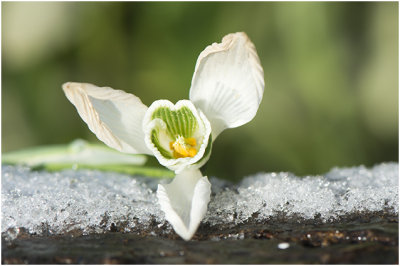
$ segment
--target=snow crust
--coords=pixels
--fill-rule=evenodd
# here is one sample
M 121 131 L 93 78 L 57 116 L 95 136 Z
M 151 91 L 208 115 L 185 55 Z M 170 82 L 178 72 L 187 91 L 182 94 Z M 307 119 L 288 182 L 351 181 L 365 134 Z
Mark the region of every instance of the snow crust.
M 209 215 L 205 220 L 213 225 L 230 222 L 238 223 L 243 222 L 252 217 L 257 220 L 261 221 L 277 215 L 293 216 L 305 219 L 313 219 L 317 218 L 323 222 L 328 222 L 346 216 L 363 212 L 372 212 L 385 211 L 391 214 L 398 215 L 399 204 L 398 199 L 398 163 L 384 163 L 369 169 L 363 166 L 347 168 L 334 168 L 324 176 L 313 176 L 299 177 L 289 173 L 261 173 L 246 178 L 235 188 L 229 188 L 219 192 L 211 200 L 209 207 Z
M 157 202 L 155 191 L 158 183 L 169 183 L 167 179 L 136 177 L 122 174 L 84 170 L 68 170 L 55 173 L 31 171 L 28 167 L 3 165 L 1 197 L 2 204 L 1 231 L 10 234 L 24 227 L 29 233 L 44 234 L 60 234 L 76 230 L 84 234 L 108 232 L 114 225 L 127 232 L 165 226 L 170 227 L 165 220 Z M 261 173 L 247 177 L 240 183 L 236 185 L 215 178 L 211 178 L 213 192 L 206 217 L 203 221 L 213 226 L 227 223 L 240 224 L 251 218 L 262 221 L 280 215 L 327 221 L 363 211 L 384 211 L 398 216 L 398 163 L 382 163 L 370 169 L 363 166 L 348 168 L 335 168 L 323 176 L 298 177 L 290 173 Z

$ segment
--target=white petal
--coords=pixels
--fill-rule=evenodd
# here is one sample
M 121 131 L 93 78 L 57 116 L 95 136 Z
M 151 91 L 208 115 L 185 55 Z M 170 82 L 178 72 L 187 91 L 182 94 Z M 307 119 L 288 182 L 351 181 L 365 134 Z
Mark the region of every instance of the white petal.
M 144 133 L 142 129 L 142 124 L 143 118 L 148 108 L 142 103 L 138 97 L 120 90 L 115 90 L 108 87 L 98 87 L 94 85 L 86 83 L 77 83 L 69 82 L 62 85 L 63 89 L 67 97 L 75 106 L 80 116 L 88 125 L 90 130 L 102 141 L 110 147 L 126 153 L 133 153 L 152 154 L 150 150 L 146 147 L 144 140 Z
M 190 99 L 196 106 L 202 110 L 210 121 L 212 128 L 213 139 L 215 139 L 220 132 L 227 128 L 232 128 L 240 126 L 252 120 L 257 111 L 263 95 L 264 89 L 264 74 L 255 47 L 245 33 L 234 33 L 226 36 L 222 39 L 222 43 L 215 43 L 209 46 L 200 54 L 196 64 L 195 72 L 192 81 L 192 86 L 190 90 Z
M 208 202 L 210 201 L 211 185 L 206 177 L 203 177 L 199 170 L 187 170 L 177 175 L 170 184 L 158 186 L 157 195 L 161 209 L 165 214 L 166 220 L 171 223 L 176 233 L 181 236 L 185 240 L 190 240 L 196 231 L 201 221 L 206 214 Z

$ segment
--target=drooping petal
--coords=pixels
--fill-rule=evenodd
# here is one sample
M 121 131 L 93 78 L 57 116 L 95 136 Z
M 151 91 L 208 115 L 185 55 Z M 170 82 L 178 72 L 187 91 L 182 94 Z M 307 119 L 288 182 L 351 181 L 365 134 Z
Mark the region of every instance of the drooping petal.
M 68 82 L 63 85 L 63 89 L 67 97 L 75 106 L 82 119 L 87 123 L 90 130 L 102 141 L 110 147 L 126 153 L 131 153 L 152 154 L 145 144 L 144 139 L 144 133 L 142 129 L 142 124 L 143 118 L 148 108 L 141 101 L 138 97 L 120 90 L 115 90 L 108 87 L 98 87 L 93 84 Z
M 196 231 L 201 221 L 206 214 L 208 202 L 210 201 L 211 187 L 207 177 L 203 176 L 199 170 L 186 170 L 177 175 L 170 184 L 158 186 L 157 195 L 161 209 L 165 214 L 166 220 L 171 223 L 176 233 L 181 236 L 185 240 L 190 240 Z
M 264 73 L 254 45 L 250 40 L 245 33 L 241 32 L 227 35 L 223 38 L 221 43 L 215 43 L 207 47 L 198 57 L 190 91 L 190 100 L 195 104 L 197 108 L 201 109 L 210 121 L 212 128 L 213 140 L 217 137 L 220 132 L 227 128 L 232 128 L 240 126 L 252 120 L 256 113 L 263 96 L 264 88 Z
M 151 104 L 147 111 L 143 120 L 143 130 L 145 133 L 145 142 L 147 146 L 161 164 L 178 173 L 188 168 L 199 168 L 208 160 L 211 149 L 211 125 L 203 113 L 195 108 L 192 102 L 188 100 L 180 100 L 175 105 L 167 100 L 157 100 Z M 191 146 L 194 150 L 193 156 L 177 156 L 170 144 L 175 143 L 177 139 L 193 139 L 194 141 Z

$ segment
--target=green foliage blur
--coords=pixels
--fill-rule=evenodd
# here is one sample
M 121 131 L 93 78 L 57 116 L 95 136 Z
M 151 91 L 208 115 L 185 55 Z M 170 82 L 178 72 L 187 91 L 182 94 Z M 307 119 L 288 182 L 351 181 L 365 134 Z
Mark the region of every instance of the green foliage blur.
M 66 81 L 88 82 L 101 86 L 108 86 L 135 94 L 147 105 L 158 99 L 167 99 L 173 102 L 187 98 L 197 57 L 206 46 L 221 39 L 227 33 L 245 31 L 257 48 L 265 74 L 266 88 L 260 108 L 254 120 L 242 127 L 224 131 L 214 143 L 212 156 L 205 168 L 205 174 L 234 180 L 261 171 L 291 171 L 298 175 L 321 174 L 335 166 L 372 165 L 382 161 L 398 161 L 398 2 L 279 2 L 255 2 L 251 3 L 231 2 L 118 2 L 2 2 L 2 152 L 40 145 L 67 143 L 77 138 L 98 141 L 63 94 L 61 86 Z M 158 165 L 153 158 L 149 164 Z

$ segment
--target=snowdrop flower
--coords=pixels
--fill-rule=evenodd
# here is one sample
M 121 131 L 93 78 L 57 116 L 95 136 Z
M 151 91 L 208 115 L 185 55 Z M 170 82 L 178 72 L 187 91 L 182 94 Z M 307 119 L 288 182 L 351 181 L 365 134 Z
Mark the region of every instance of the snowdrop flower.
M 174 229 L 183 239 L 190 240 L 206 213 L 211 191 L 211 185 L 206 177 L 198 170 L 209 158 L 213 142 L 224 129 L 238 127 L 252 120 L 257 111 L 263 95 L 264 87 L 263 70 L 254 46 L 245 33 L 234 33 L 224 37 L 221 43 L 214 43 L 201 52 L 196 64 L 189 95 L 189 100 L 178 101 L 175 105 L 167 100 L 157 100 L 148 107 L 144 105 L 138 97 L 120 90 L 115 90 L 108 87 L 98 87 L 92 84 L 68 82 L 62 86 L 67 97 L 75 106 L 80 116 L 101 141 L 113 148 L 126 153 L 154 155 L 160 163 L 177 174 L 170 184 L 158 186 L 157 195 L 161 209 L 165 214 L 166 220 L 170 222 Z

